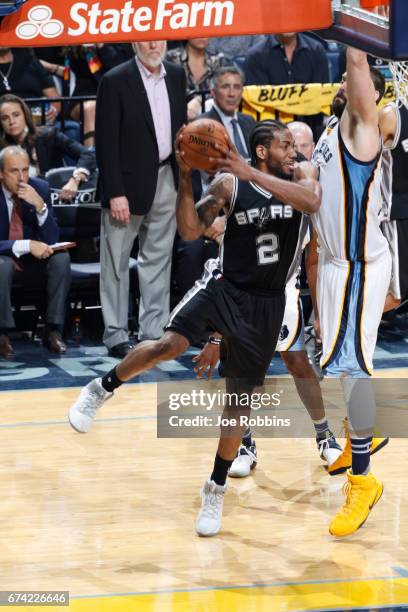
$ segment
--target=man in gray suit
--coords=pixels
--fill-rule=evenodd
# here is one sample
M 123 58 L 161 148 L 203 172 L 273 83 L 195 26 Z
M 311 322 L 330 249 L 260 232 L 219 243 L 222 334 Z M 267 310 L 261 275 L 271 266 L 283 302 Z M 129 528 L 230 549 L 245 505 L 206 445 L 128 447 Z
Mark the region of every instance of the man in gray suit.
M 249 135 L 255 124 L 254 119 L 250 116 L 242 113 L 238 111 L 242 99 L 244 80 L 244 76 L 242 72 L 238 67 L 233 65 L 221 67 L 213 74 L 211 93 L 214 103 L 212 109 L 199 117 L 213 119 L 223 124 L 226 128 L 239 153 L 245 158 L 249 159 Z
M 139 340 L 159 338 L 169 316 L 170 274 L 172 249 L 176 226 L 175 211 L 178 172 L 176 166 L 174 150 L 175 135 L 186 119 L 186 82 L 184 70 L 179 66 L 163 61 L 166 51 L 166 41 L 152 41 L 133 44 L 136 56 L 105 74 L 99 86 L 96 110 L 96 152 L 100 175 L 100 188 L 102 205 L 101 250 L 101 278 L 100 282 L 101 302 L 105 325 L 104 342 L 111 355 L 122 359 L 132 348 L 128 336 L 129 260 L 135 237 L 139 237 L 138 274 L 141 298 L 139 312 Z

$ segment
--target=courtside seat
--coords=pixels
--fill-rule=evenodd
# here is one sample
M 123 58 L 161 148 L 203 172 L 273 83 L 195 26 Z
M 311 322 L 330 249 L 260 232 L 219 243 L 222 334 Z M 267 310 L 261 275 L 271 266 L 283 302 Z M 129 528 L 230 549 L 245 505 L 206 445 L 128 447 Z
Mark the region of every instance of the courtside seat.
M 60 168 L 49 171 L 46 176 L 53 194 L 53 208 L 60 230 L 60 241 L 73 241 L 77 243 L 77 247 L 70 250 L 72 283 L 69 298 L 72 313 L 72 309 L 76 312 L 89 308 L 100 307 L 99 286 L 100 271 L 99 254 L 99 245 L 101 214 L 101 203 L 95 202 L 96 186 L 96 177 L 91 177 L 89 181 L 82 184 L 74 203 L 63 203 L 58 199 L 61 188 L 72 174 L 73 168 Z M 139 296 L 139 290 L 136 259 L 131 258 L 129 265 L 130 284 L 129 311 L 133 319 L 136 315 Z

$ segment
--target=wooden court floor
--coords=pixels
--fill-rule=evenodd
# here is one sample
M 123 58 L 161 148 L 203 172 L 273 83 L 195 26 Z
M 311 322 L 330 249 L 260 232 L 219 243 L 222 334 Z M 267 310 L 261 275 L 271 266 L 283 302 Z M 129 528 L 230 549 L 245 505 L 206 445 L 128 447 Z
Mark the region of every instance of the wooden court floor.
M 125 385 L 105 406 L 89 435 L 75 434 L 66 423 L 66 410 L 78 393 L 77 389 L 2 392 L 0 396 L 1 414 L 0 439 L 1 534 L 0 543 L 0 590 L 70 590 L 70 610 L 81 612 L 130 611 L 257 611 L 344 610 L 365 606 L 376 607 L 408 603 L 408 526 L 406 522 L 408 499 L 408 440 L 395 439 L 372 460 L 373 470 L 385 482 L 385 494 L 364 527 L 348 539 L 337 541 L 328 534 L 328 523 L 341 503 L 343 476 L 329 477 L 323 469 L 313 440 L 258 440 L 259 465 L 250 478 L 230 481 L 225 503 L 222 534 L 205 540 L 194 535 L 194 521 L 199 505 L 199 489 L 209 474 L 217 440 L 165 440 L 156 438 L 156 384 Z

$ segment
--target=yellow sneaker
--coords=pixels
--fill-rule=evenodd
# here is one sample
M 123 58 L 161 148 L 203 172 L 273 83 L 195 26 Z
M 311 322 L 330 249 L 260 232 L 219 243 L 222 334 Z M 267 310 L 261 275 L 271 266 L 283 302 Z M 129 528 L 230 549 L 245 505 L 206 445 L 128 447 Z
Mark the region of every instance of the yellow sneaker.
M 332 521 L 329 527 L 329 531 L 333 536 L 342 537 L 352 534 L 364 524 L 371 510 L 379 500 L 383 492 L 383 485 L 371 472 L 367 475 L 352 475 L 350 469 L 347 473 L 348 480 L 345 484 L 343 490 L 346 496 L 346 501 L 336 516 Z
M 345 418 L 343 424 L 345 432 L 346 442 L 343 452 L 330 466 L 327 466 L 327 470 L 330 475 L 335 475 L 343 473 L 350 469 L 352 464 L 352 453 L 349 430 L 347 417 Z M 388 444 L 390 438 L 373 438 L 370 454 L 371 456 L 380 450 Z

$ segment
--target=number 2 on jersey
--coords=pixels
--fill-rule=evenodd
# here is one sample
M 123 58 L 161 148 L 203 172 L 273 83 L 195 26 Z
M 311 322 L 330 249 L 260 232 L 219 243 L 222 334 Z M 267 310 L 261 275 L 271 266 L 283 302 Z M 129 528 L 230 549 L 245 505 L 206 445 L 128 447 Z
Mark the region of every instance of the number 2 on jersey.
M 279 239 L 277 234 L 271 233 L 266 233 L 258 236 L 256 240 L 257 247 L 257 251 L 258 265 L 268 265 L 273 264 L 279 261 Z

